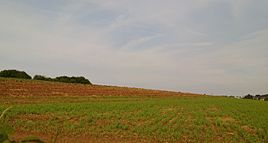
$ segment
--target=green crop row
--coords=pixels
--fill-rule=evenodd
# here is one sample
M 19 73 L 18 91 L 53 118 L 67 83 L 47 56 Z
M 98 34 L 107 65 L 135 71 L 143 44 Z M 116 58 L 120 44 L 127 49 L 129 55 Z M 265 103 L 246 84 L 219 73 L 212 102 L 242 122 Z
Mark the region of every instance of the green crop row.
M 175 97 L 157 98 L 107 97 L 83 99 L 83 102 L 69 102 L 63 98 L 69 97 L 55 98 L 53 102 L 43 103 L 30 103 L 24 104 L 12 103 L 0 105 L 0 111 L 2 111 L 11 104 L 14 104 L 12 109 L 8 113 L 10 123 L 16 130 L 31 131 L 42 133 L 53 133 L 60 129 L 62 135 L 75 135 L 80 134 L 99 135 L 111 135 L 131 137 L 139 137 L 147 140 L 179 142 L 268 142 L 268 103 L 263 101 L 246 100 L 221 97 L 209 97 Z

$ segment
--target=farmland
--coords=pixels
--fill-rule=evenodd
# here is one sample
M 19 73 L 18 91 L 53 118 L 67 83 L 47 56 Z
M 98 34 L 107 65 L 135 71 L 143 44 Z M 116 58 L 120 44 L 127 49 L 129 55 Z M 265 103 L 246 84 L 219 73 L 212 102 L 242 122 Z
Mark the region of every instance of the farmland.
M 223 97 L 202 96 L 195 94 L 191 94 L 161 91 L 117 87 L 95 86 L 101 92 L 92 92 L 93 87 L 80 87 L 80 85 L 51 83 L 47 82 L 16 80 L 3 80 L 2 78 L 0 88 L 0 110 L 1 112 L 8 107 L 13 106 L 6 114 L 5 120 L 14 130 L 9 136 L 17 141 L 27 135 L 35 135 L 48 142 L 54 137 L 58 135 L 57 141 L 60 142 L 235 142 L 268 142 L 268 103 L 263 101 L 246 100 Z M 44 87 L 39 89 L 42 93 L 35 94 L 35 87 Z M 74 90 L 64 92 L 63 87 L 68 87 Z M 80 88 L 84 93 L 78 93 L 76 88 Z M 58 93 L 50 96 L 51 91 Z M 49 86 L 53 84 L 53 88 Z
M 119 87 L 115 86 L 95 85 L 72 84 L 68 83 L 51 82 L 45 81 L 30 80 L 16 79 L 12 79 L 0 78 L 0 95 L 5 96 L 42 96 L 146 96 L 150 96 L 154 97 L 159 96 L 199 96 L 199 94 L 186 93 L 167 91 L 155 90 L 143 89 L 139 88 Z

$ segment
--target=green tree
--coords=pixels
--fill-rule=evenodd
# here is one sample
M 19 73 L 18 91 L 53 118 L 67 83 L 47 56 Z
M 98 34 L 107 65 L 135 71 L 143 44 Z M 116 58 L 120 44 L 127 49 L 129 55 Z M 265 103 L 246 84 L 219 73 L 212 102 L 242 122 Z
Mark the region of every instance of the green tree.
M 13 70 L 4 70 L 0 72 L 0 77 L 15 78 L 30 79 L 31 79 L 31 76 L 27 74 L 27 73 L 23 71 Z
M 39 80 L 52 81 L 53 79 L 52 78 L 41 75 L 36 75 L 32 78 L 35 80 Z

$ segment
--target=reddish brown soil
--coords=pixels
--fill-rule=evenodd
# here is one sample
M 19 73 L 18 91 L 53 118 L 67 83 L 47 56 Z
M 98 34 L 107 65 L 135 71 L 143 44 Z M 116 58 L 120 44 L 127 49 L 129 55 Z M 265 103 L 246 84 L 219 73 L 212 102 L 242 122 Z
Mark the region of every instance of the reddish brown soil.
M 135 143 L 139 142 L 141 143 L 156 142 L 158 142 L 153 139 L 144 139 L 140 137 L 125 137 L 121 135 L 113 135 L 115 136 L 107 135 L 101 135 L 95 136 L 84 134 L 68 136 L 63 136 L 59 135 L 59 136 L 44 134 L 36 132 L 30 132 L 20 131 L 11 135 L 11 139 L 16 141 L 20 141 L 26 137 L 31 136 L 37 137 L 43 141 L 46 142 L 50 142 L 56 138 L 56 142 L 59 143 Z
M 179 92 L 166 91 L 158 90 L 153 90 L 137 88 L 119 87 L 114 86 L 94 85 L 73 84 L 67 83 L 50 82 L 44 81 L 27 80 L 9 79 L 0 79 L 0 95 L 5 96 L 95 96 L 93 95 L 102 96 L 198 96 L 198 94 L 185 93 Z

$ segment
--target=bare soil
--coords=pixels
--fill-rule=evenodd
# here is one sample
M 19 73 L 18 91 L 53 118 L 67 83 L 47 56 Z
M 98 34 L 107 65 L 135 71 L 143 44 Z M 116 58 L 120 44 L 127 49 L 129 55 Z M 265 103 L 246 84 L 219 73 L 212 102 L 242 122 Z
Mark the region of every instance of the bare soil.
M 43 81 L 28 80 L 8 79 L 0 79 L 0 96 L 21 96 L 19 97 L 28 96 L 146 96 L 150 97 L 159 96 L 198 96 L 199 94 L 186 93 L 169 91 L 158 90 L 154 90 L 138 88 L 119 87 L 115 86 L 95 85 L 74 84 L 68 83 L 51 82 Z
M 98 135 L 94 136 L 89 134 L 84 133 L 84 134 L 68 136 L 61 135 L 57 136 L 55 135 L 51 135 L 35 132 L 28 132 L 22 131 L 18 131 L 11 136 L 11 139 L 16 141 L 20 141 L 24 138 L 30 136 L 28 135 L 37 137 L 40 139 L 45 142 L 52 142 L 56 137 L 56 142 L 59 143 L 127 143 L 135 143 L 139 142 L 140 143 L 157 142 L 157 141 L 145 139 L 142 138 L 137 136 L 138 137 L 127 137 L 120 135 L 113 135 L 115 136 L 109 135 Z

